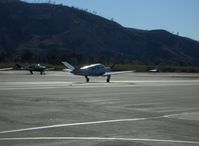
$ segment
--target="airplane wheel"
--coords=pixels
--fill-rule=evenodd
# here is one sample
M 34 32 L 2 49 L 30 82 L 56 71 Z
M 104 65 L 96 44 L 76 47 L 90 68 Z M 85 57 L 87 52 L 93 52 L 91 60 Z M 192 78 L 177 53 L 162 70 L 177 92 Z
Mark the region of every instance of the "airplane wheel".
M 111 76 L 107 76 L 107 80 L 106 80 L 108 84 L 110 81 Z
M 86 76 L 85 76 L 87 84 L 89 82 L 89 78 Z

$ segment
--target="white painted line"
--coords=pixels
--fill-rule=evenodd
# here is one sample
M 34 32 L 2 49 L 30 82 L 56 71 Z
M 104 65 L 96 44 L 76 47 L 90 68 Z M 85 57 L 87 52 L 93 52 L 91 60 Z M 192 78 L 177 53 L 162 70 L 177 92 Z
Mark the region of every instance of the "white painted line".
M 111 140 L 128 141 L 138 141 L 155 142 L 159 142 L 174 143 L 191 144 L 199 144 L 199 142 L 197 141 L 190 141 L 176 140 L 172 140 L 156 139 L 148 139 L 132 138 L 122 138 L 116 137 L 118 138 L 106 137 L 25 137 L 23 138 L 0 138 L 0 141 L 8 141 L 25 140 Z
M 85 122 L 76 123 L 60 124 L 50 125 L 46 126 L 34 127 L 28 128 L 16 129 L 12 130 L 0 131 L 0 134 L 13 133 L 19 132 L 30 131 L 36 130 L 47 129 L 51 128 L 66 127 L 73 126 L 88 125 L 96 124 L 111 123 L 122 122 L 137 121 L 148 120 L 153 119 L 164 118 L 168 118 L 173 115 L 174 115 L 176 114 L 172 114 L 170 115 L 166 115 L 154 117 L 143 118 L 139 118 L 125 119 L 108 120 L 101 121 Z
M 47 87 L 47 86 L 28 87 L 27 86 L 21 87 L 0 87 L 0 90 L 4 91 L 11 90 L 32 90 L 49 89 L 60 89 L 67 88 L 67 89 L 71 88 L 75 89 L 74 88 L 78 89 L 81 88 L 81 89 L 86 88 L 116 88 L 133 87 L 156 87 L 163 86 L 161 87 L 170 86 L 199 86 L 199 84 L 189 83 L 181 84 L 173 83 L 175 84 L 171 83 L 166 84 L 162 83 L 159 83 L 161 84 L 130 84 L 114 85 L 110 85 L 112 84 L 106 85 L 91 85 L 87 86 L 79 85 L 73 85 L 75 84 L 68 85 L 50 86 Z
M 55 81 L 49 82 L 51 81 L 46 81 L 40 82 L 36 81 L 34 82 L 1 82 L 5 85 L 42 85 L 57 84 L 70 84 L 73 82 L 63 81 Z
M 41 89 L 47 89 L 66 88 L 105 88 L 110 87 L 108 88 L 127 87 L 138 87 L 147 86 L 145 87 L 152 86 L 188 86 L 192 85 L 197 86 L 199 85 L 199 80 L 151 80 L 145 81 L 131 80 L 129 81 L 111 81 L 111 83 L 99 82 L 94 82 L 86 83 L 82 82 L 80 83 L 64 81 L 58 82 L 59 81 L 51 82 L 3 82 L 3 85 L 0 85 L 0 90 L 20 90 Z
M 61 86 L 59 87 L 21 87 L 17 88 L 19 87 L 13 88 L 1 88 L 0 90 L 5 90 L 3 91 L 12 90 L 36 90 L 49 89 L 53 89 L 60 88 L 58 89 L 65 88 L 67 87 Z
M 133 121 L 138 121 L 152 119 L 157 118 L 161 118 L 159 117 L 152 117 L 148 118 L 139 118 L 127 119 L 123 119 L 109 120 L 101 121 L 85 122 L 77 123 L 61 124 L 54 125 L 44 126 L 36 127 L 26 128 L 13 130 L 1 131 L 0 130 L 0 134 L 12 133 L 19 132 L 27 131 L 38 130 L 51 128 L 62 127 L 76 126 L 83 125 L 101 124 L 106 123 L 124 122 Z
M 199 83 L 199 80 L 115 80 L 113 81 L 110 82 L 119 83 Z

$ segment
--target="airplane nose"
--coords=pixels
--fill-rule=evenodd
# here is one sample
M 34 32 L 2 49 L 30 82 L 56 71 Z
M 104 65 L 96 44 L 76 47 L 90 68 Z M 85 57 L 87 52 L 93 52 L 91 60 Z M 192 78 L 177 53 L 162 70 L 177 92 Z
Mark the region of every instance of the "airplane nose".
M 108 71 L 111 71 L 111 68 L 110 67 L 106 67 L 107 72 Z

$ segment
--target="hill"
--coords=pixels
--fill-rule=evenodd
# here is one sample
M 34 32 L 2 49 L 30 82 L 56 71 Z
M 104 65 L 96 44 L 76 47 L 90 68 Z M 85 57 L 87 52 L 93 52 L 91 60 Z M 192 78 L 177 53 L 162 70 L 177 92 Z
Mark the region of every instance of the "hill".
M 78 63 L 94 62 L 113 63 L 132 63 L 155 64 L 186 65 L 199 66 L 199 42 L 172 34 L 164 30 L 155 30 L 147 31 L 130 28 L 126 28 L 115 22 L 79 9 L 67 6 L 47 4 L 48 3 L 32 4 L 23 2 L 16 0 L 8 0 L 10 1 L 0 0 L 0 18 L 2 19 L 0 22 L 0 62 L 37 62 L 60 63 L 61 60 L 67 60 Z

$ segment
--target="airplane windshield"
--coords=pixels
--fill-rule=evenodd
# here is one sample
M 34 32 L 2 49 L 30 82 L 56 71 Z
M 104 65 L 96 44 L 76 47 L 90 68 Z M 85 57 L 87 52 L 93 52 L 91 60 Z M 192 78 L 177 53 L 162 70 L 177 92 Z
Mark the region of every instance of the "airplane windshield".
M 97 67 L 95 68 L 105 68 L 105 66 L 101 64 L 99 64 L 95 66 Z
M 81 67 L 81 69 L 86 69 L 91 68 L 98 69 L 105 68 L 105 66 L 101 64 L 92 64 L 92 65 Z

